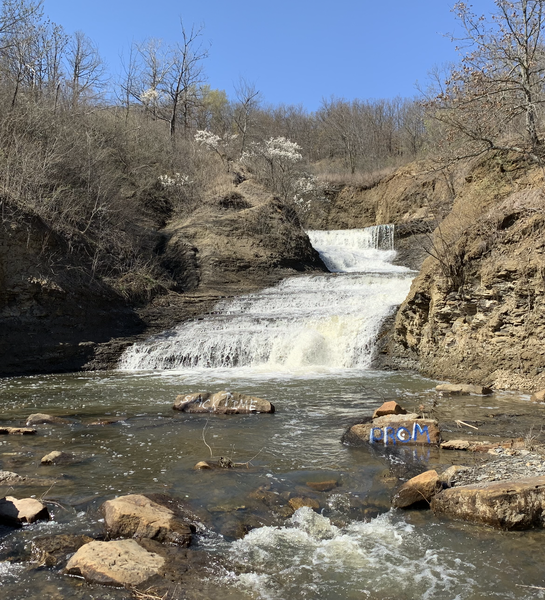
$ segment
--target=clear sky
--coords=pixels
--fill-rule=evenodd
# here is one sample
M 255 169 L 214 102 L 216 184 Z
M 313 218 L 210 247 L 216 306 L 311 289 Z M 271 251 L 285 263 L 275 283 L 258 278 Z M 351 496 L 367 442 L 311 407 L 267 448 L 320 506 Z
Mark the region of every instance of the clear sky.
M 317 109 L 322 98 L 336 97 L 370 99 L 375 98 L 412 97 L 417 94 L 416 83 L 425 84 L 430 68 L 456 60 L 455 44 L 443 35 L 456 30 L 456 22 L 451 10 L 455 0 L 177 0 L 44 0 L 45 13 L 69 33 L 81 29 L 96 43 L 111 72 L 120 72 L 120 54 L 127 53 L 132 42 L 151 37 L 163 39 L 167 43 L 179 39 L 180 17 L 188 29 L 194 24 L 203 26 L 203 41 L 211 46 L 204 67 L 211 87 L 225 90 L 232 97 L 234 85 L 241 76 L 256 85 L 267 103 L 301 104 L 310 110 Z M 475 0 L 471 3 L 477 13 L 490 13 L 494 8 L 493 0 Z

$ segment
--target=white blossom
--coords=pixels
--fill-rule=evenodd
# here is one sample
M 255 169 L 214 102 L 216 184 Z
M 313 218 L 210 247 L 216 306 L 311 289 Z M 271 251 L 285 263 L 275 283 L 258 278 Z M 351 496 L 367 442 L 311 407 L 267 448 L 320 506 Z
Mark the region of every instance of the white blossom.
M 150 88 L 141 93 L 139 98 L 142 103 L 147 106 L 152 105 L 157 103 L 159 99 L 159 92 L 155 88 Z
M 221 137 L 209 131 L 205 130 L 198 130 L 195 135 L 194 138 L 196 142 L 215 150 L 217 150 L 221 142 L 222 142 Z
M 268 158 L 286 160 L 290 162 L 297 162 L 302 160 L 302 155 L 299 151 L 303 149 L 295 142 L 293 142 L 284 137 L 271 138 L 265 142 L 264 153 Z
M 166 175 L 159 175 L 158 179 L 161 185 L 165 188 L 177 187 L 181 187 L 185 185 L 190 185 L 191 183 L 189 176 L 185 175 L 181 175 L 180 173 L 175 173 L 173 177 Z

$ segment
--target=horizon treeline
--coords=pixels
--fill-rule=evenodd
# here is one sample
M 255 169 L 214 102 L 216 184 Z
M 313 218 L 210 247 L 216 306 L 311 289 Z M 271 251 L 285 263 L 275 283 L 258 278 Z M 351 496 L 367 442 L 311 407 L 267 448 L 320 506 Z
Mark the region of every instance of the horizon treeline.
M 372 184 L 383 174 L 418 158 L 440 157 L 446 161 L 498 149 L 519 151 L 540 162 L 545 54 L 541 41 L 544 0 L 495 0 L 500 16 L 472 41 L 473 47 L 458 66 L 437 81 L 421 99 L 323 99 L 319 109 L 311 113 L 301 106 L 269 105 L 253 83 L 240 78 L 233 99 L 207 81 L 205 69 L 208 52 L 202 29 L 180 23 L 179 41 L 168 45 L 156 39 L 143 40 L 126 49 L 121 76 L 110 76 L 94 42 L 81 31 L 70 34 L 47 18 L 41 0 L 3 0 L 0 13 L 0 201 L 2 218 L 7 207 L 36 214 L 66 241 L 68 249 L 87 262 L 93 276 L 116 282 L 157 281 L 163 278 L 148 230 L 161 228 L 174 216 L 186 218 L 215 194 L 228 193 L 236 171 L 246 170 L 299 211 L 303 221 L 310 205 L 304 194 L 317 196 L 330 183 Z M 470 35 L 489 24 L 473 17 L 464 3 L 459 3 L 458 16 Z

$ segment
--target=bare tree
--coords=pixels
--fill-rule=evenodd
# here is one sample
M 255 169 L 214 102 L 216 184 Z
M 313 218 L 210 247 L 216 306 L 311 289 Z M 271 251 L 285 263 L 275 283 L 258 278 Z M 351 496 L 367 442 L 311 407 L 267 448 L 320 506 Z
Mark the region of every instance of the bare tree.
M 193 108 L 198 104 L 198 86 L 204 82 L 204 76 L 202 62 L 208 55 L 208 51 L 202 46 L 200 39 L 202 35 L 202 27 L 197 28 L 193 26 L 188 31 L 181 22 L 182 41 L 172 49 L 172 58 L 170 67 L 164 82 L 164 90 L 170 101 L 170 107 L 169 124 L 171 137 L 175 136 L 177 122 L 180 112 L 185 133 L 190 129 L 190 119 Z
M 70 102 L 72 109 L 76 108 L 84 98 L 88 98 L 95 92 L 104 86 L 105 68 L 97 47 L 83 32 L 77 31 L 73 36 L 68 46 L 67 59 L 68 80 L 67 83 L 70 93 Z
M 240 140 L 240 156 L 242 156 L 246 148 L 248 138 L 255 114 L 261 102 L 261 95 L 255 84 L 247 81 L 241 77 L 235 88 L 236 100 L 233 117 L 238 133 Z
M 539 126 L 539 110 L 545 99 L 543 92 L 545 67 L 545 55 L 543 45 L 543 29 L 545 25 L 545 0 L 495 0 L 496 12 L 491 18 L 479 17 L 472 13 L 469 6 L 463 2 L 458 2 L 454 9 L 465 33 L 462 43 L 463 56 L 460 65 L 452 69 L 449 78 L 428 105 L 432 109 L 434 116 L 446 126 L 447 138 L 451 140 L 461 139 L 464 147 L 461 153 L 468 156 L 496 149 L 523 152 L 538 161 L 543 139 Z

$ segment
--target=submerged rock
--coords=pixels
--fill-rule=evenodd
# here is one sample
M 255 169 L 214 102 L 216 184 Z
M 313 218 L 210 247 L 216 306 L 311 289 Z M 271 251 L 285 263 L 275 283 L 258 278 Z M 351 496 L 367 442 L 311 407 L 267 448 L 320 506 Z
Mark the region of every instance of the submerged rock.
M 106 542 L 94 541 L 82 546 L 69 561 L 65 569 L 65 573 L 84 577 L 88 582 L 106 585 L 125 586 L 136 586 L 159 574 L 161 569 L 165 563 L 165 559 L 157 554 L 148 551 L 143 548 L 134 540 L 119 540 Z
M 64 464 L 69 463 L 74 461 L 74 455 L 60 451 L 54 451 L 44 456 L 40 461 L 42 465 L 51 465 Z
M 36 429 L 28 427 L 0 427 L 0 435 L 32 435 L 37 433 Z
M 405 445 L 435 445 L 441 442 L 441 436 L 438 421 L 431 419 L 421 419 L 414 413 L 403 415 L 388 415 L 376 418 L 372 422 L 353 425 L 343 436 L 342 443 L 357 445 L 364 443 L 375 444 L 381 444 L 386 446 Z
M 275 408 L 271 403 L 263 399 L 234 392 L 221 391 L 216 393 L 196 393 L 177 396 L 173 409 L 184 412 L 198 413 L 234 414 L 247 413 L 275 413 Z
M 64 567 L 69 557 L 85 544 L 95 541 L 91 537 L 83 535 L 62 534 L 49 537 L 36 538 L 32 542 L 32 560 L 42 566 L 50 568 L 55 567 Z
M 545 477 L 532 477 L 517 480 L 486 482 L 450 488 L 442 491 L 433 497 L 431 507 L 436 515 L 442 515 L 452 518 L 481 524 L 490 525 L 497 528 L 511 530 L 522 530 L 537 527 L 545 527 Z
M 291 508 L 295 511 L 303 507 L 308 507 L 316 511 L 320 510 L 320 506 L 319 502 L 313 499 L 304 497 L 298 497 L 289 499 L 289 504 Z
M 436 470 L 429 470 L 411 479 L 403 484 L 394 495 L 392 499 L 392 506 L 396 508 L 405 508 L 421 502 L 430 502 L 432 498 L 438 491 L 442 489 L 442 485 Z
M 147 538 L 163 542 L 171 543 L 186 547 L 191 543 L 192 528 L 169 508 L 157 503 L 142 495 L 128 495 L 107 501 L 102 505 L 107 533 L 112 537 L 124 537 Z
M 330 491 L 338 487 L 339 483 L 337 480 L 333 479 L 334 480 L 320 481 L 306 481 L 306 485 L 315 491 L 324 492 Z
M 493 393 L 492 389 L 484 386 L 469 384 L 441 384 L 436 386 L 435 390 L 445 395 L 489 395 Z
M 71 424 L 70 420 L 64 418 L 42 413 L 35 413 L 37 414 L 32 414 L 27 418 L 26 425 L 28 426 L 32 426 L 40 424 L 61 424 L 65 425 L 67 424 Z
M 18 526 L 24 523 L 33 523 L 39 520 L 49 520 L 50 516 L 47 508 L 44 504 L 37 500 L 32 498 L 17 499 L 13 497 L 9 496 L 4 498 L 0 499 L 0 523 L 5 525 L 14 526 Z

